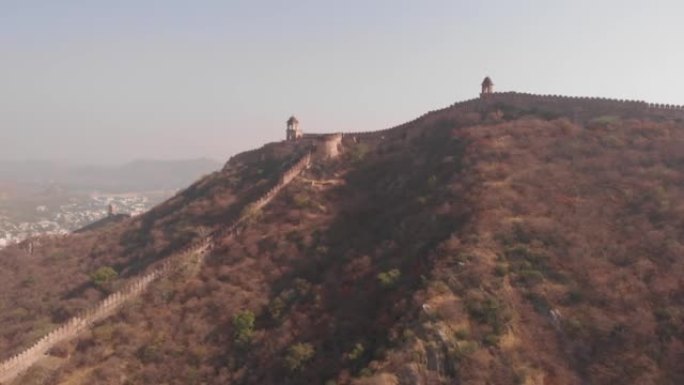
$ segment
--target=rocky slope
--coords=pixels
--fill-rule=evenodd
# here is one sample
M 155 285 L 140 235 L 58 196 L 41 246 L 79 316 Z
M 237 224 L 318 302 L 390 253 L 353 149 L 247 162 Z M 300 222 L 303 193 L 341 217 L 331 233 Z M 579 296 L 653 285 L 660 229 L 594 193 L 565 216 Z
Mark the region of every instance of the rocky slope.
M 339 158 L 318 160 L 263 209 L 250 213 L 250 220 L 237 236 L 222 239 L 203 262 L 153 284 L 143 296 L 77 339 L 57 347 L 46 360 L 16 381 L 22 384 L 455 384 L 678 384 L 683 382 L 684 253 L 684 123 L 678 117 L 587 101 L 573 105 L 501 100 L 444 109 L 379 135 L 344 135 Z M 310 141 L 275 143 L 231 159 L 223 170 L 208 176 L 144 216 L 80 235 L 45 241 L 31 257 L 18 247 L 1 254 L 0 350 L 17 351 L 57 322 L 154 266 L 177 249 L 241 215 L 250 201 L 267 190 L 287 166 L 309 148 Z M 119 274 L 106 282 L 94 280 L 92 273 L 107 265 Z

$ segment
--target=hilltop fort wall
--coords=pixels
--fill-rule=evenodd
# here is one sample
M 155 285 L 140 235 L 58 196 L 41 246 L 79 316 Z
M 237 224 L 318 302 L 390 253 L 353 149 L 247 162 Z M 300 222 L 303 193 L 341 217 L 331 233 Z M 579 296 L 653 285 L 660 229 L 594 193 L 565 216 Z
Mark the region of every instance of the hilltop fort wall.
M 121 289 L 110 295 L 93 307 L 74 317 L 43 337 L 26 350 L 0 363 L 0 385 L 10 381 L 44 357 L 56 344 L 74 338 L 97 322 L 106 318 L 112 314 L 126 302 L 140 296 L 150 284 L 176 270 L 187 262 L 189 258 L 202 258 L 213 250 L 216 244 L 215 240 L 236 234 L 239 228 L 246 219 L 246 214 L 240 216 L 235 222 L 219 228 L 208 236 L 193 242 L 161 263 L 159 267 L 127 284 Z M 251 208 L 259 210 L 269 203 L 275 196 L 305 169 L 309 166 L 312 158 L 311 153 L 307 153 L 281 175 L 277 183 L 267 192 L 250 204 Z
M 677 119 L 684 117 L 684 106 L 648 103 L 644 101 L 616 99 L 593 97 L 578 97 L 555 95 L 541 95 L 513 92 L 504 92 L 482 95 L 481 104 L 486 107 L 500 104 L 529 109 L 543 109 L 551 111 L 567 112 L 572 111 L 586 117 L 607 114 L 617 115 L 627 117 L 636 117 L 646 115 Z
M 572 97 L 556 95 L 539 95 L 513 92 L 486 93 L 480 97 L 456 103 L 445 108 L 430 111 L 411 121 L 384 130 L 319 134 L 304 134 L 302 139 L 308 141 L 311 150 L 283 173 L 276 184 L 267 192 L 247 206 L 240 217 L 233 223 L 219 228 L 206 237 L 198 239 L 168 258 L 152 271 L 129 283 L 120 290 L 112 294 L 92 308 L 66 322 L 42 338 L 26 350 L 0 363 L 0 384 L 9 381 L 38 361 L 53 347 L 59 342 L 74 338 L 83 331 L 112 314 L 125 302 L 141 295 L 152 282 L 168 275 L 187 262 L 189 256 L 202 258 L 213 250 L 216 244 L 215 240 L 236 234 L 252 212 L 263 208 L 286 186 L 298 175 L 311 164 L 313 158 L 324 160 L 337 157 L 341 150 L 343 140 L 356 140 L 383 139 L 390 136 L 407 135 L 407 130 L 424 119 L 446 112 L 456 112 L 460 113 L 481 112 L 500 106 L 510 106 L 523 109 L 537 109 L 552 112 L 571 112 L 583 117 L 610 114 L 631 117 L 646 114 L 665 118 L 684 119 L 684 106 L 664 104 L 656 104 L 640 101 L 584 97 Z M 254 150 L 235 156 L 241 161 L 264 155 L 260 150 Z
M 429 111 L 410 121 L 390 128 L 373 131 L 364 131 L 337 133 L 345 137 L 364 139 L 374 139 L 405 134 L 404 130 L 429 117 L 446 112 L 453 112 L 464 113 L 485 111 L 489 108 L 500 106 L 509 106 L 522 109 L 564 113 L 571 111 L 577 118 L 585 118 L 603 115 L 617 115 L 625 117 L 637 117 L 645 115 L 673 119 L 684 119 L 684 105 L 659 104 L 636 100 L 627 100 L 596 97 L 580 97 L 536 94 L 513 92 L 493 92 L 480 97 L 458 102 L 444 108 Z M 310 138 L 321 138 L 331 135 L 310 133 L 304 136 Z

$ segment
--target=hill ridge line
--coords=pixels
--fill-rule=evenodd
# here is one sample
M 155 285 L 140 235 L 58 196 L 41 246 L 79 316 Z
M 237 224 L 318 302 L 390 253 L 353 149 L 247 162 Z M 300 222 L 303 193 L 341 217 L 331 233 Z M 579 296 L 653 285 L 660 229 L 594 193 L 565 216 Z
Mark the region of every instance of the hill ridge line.
M 432 114 L 454 110 L 459 110 L 463 112 L 475 112 L 493 103 L 516 103 L 529 104 L 529 107 L 534 107 L 534 102 L 567 102 L 571 103 L 582 102 L 603 107 L 629 107 L 646 112 L 657 113 L 676 118 L 684 118 L 684 105 L 651 103 L 641 100 L 634 100 L 614 98 L 579 96 L 569 96 L 550 94 L 539 94 L 510 91 L 496 92 L 488 94 L 483 94 L 479 97 L 458 102 L 443 108 L 429 111 L 410 121 L 388 128 L 372 131 L 346 132 L 320 133 L 305 133 L 304 138 L 321 138 L 334 135 L 351 136 L 373 136 L 385 134 L 389 132 L 415 123 Z
M 305 169 L 309 167 L 312 159 L 311 152 L 303 156 L 291 167 L 282 174 L 275 186 L 254 201 L 246 205 L 241 215 L 232 224 L 221 227 L 205 237 L 194 242 L 168 257 L 158 268 L 134 280 L 116 292 L 111 294 L 94 306 L 78 315 L 73 317 L 40 339 L 30 347 L 8 359 L 0 362 L 0 384 L 7 383 L 28 369 L 46 355 L 46 353 L 58 343 L 74 338 L 97 322 L 107 318 L 116 312 L 124 303 L 141 295 L 151 283 L 170 274 L 177 267 L 184 263 L 189 255 L 198 255 L 200 259 L 216 247 L 215 240 L 222 236 L 231 236 L 237 234 L 238 227 L 248 219 L 249 214 L 264 207 L 285 187 Z

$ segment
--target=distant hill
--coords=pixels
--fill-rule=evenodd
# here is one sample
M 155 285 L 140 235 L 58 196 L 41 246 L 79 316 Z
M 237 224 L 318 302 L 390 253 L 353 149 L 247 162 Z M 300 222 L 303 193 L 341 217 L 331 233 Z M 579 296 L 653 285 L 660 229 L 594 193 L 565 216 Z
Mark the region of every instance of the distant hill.
M 16 380 L 14 384 L 173 384 L 478 385 L 482 384 L 571 385 L 598 384 L 676 385 L 684 382 L 684 109 L 630 102 L 496 93 L 434 111 L 393 129 L 339 136 L 341 156 L 330 160 L 319 154 L 337 143 L 312 134 L 297 141 L 273 143 L 233 157 L 221 170 L 211 173 L 143 215 L 91 231 L 14 246 L 0 252 L 0 360 L 22 350 L 59 325 L 144 274 L 174 261 L 176 269 L 151 284 L 145 293 L 74 340 L 57 345 L 44 360 Z M 263 209 L 252 203 L 285 180 L 283 173 L 313 149 L 314 160 Z M 211 252 L 204 254 L 186 247 L 204 239 L 213 233 Z M 217 231 L 242 219 L 232 232 Z
M 222 164 L 210 159 L 193 159 L 189 160 L 138 160 L 118 166 L 86 166 L 70 165 L 58 162 L 40 161 L 0 161 L 0 181 L 38 185 L 57 185 L 69 190 L 95 190 L 109 192 L 120 192 L 162 190 L 174 189 L 192 182 L 199 176 L 217 169 Z
M 116 167 L 85 167 L 71 170 L 67 178 L 68 183 L 73 186 L 85 188 L 95 186 L 108 191 L 122 191 L 161 190 L 172 189 L 192 183 L 201 175 L 214 171 L 221 167 L 221 163 L 210 159 L 194 159 L 192 160 L 172 160 L 168 161 L 152 160 L 138 160 Z

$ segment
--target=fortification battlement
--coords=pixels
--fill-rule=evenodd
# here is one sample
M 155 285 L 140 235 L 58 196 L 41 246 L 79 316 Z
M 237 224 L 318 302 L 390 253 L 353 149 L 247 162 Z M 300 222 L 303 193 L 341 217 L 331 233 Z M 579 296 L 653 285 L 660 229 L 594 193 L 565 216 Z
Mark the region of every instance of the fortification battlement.
M 615 113 L 633 117 L 640 113 L 655 114 L 659 116 L 669 118 L 684 119 L 684 105 L 650 103 L 639 100 L 629 100 L 598 97 L 582 97 L 527 93 L 511 91 L 505 92 L 494 92 L 494 83 L 490 77 L 486 76 L 481 84 L 481 92 L 479 97 L 455 103 L 445 108 L 430 111 L 408 122 L 382 130 L 323 134 L 310 133 L 302 135 L 298 127 L 299 136 L 291 136 L 293 124 L 297 125 L 299 121 L 292 117 L 288 121 L 287 140 L 295 140 L 301 137 L 312 139 L 324 140 L 332 135 L 337 135 L 357 137 L 382 137 L 399 129 L 408 127 L 432 114 L 449 111 L 468 112 L 483 112 L 486 108 L 498 103 L 507 104 L 528 109 L 540 107 L 552 109 L 548 112 L 568 112 L 566 111 L 552 110 L 559 107 L 571 111 L 576 116 L 590 116 L 603 112 Z M 613 108 L 617 111 L 605 111 Z
M 336 133 L 307 133 L 303 134 L 302 138 L 307 139 L 324 140 L 328 140 L 333 139 L 343 134 L 344 133 L 338 132 Z
M 480 112 L 489 106 L 498 103 L 511 105 L 524 108 L 547 107 L 560 107 L 575 111 L 577 109 L 590 111 L 604 109 L 614 109 L 619 113 L 624 112 L 654 114 L 667 118 L 684 119 L 684 105 L 650 103 L 640 100 L 616 99 L 601 97 L 569 96 L 525 93 L 511 91 L 507 92 L 497 92 L 483 93 L 480 97 L 458 102 L 444 108 L 429 111 L 410 121 L 393 127 L 374 131 L 344 132 L 335 134 L 346 136 L 361 137 L 381 137 L 399 129 L 410 126 L 431 115 L 448 111 L 469 112 Z M 308 133 L 304 137 L 322 139 L 333 134 L 324 134 Z
M 608 103 L 613 105 L 617 105 L 629 107 L 640 107 L 652 109 L 674 110 L 679 111 L 684 110 L 684 105 L 663 104 L 651 103 L 641 100 L 618 99 L 601 97 L 569 96 L 550 94 L 538 94 L 515 92 L 499 92 L 482 95 L 481 100 L 493 100 L 506 102 L 507 101 L 512 102 L 526 100 L 532 101 L 553 102 L 565 102 L 569 101 L 574 102 L 586 102 L 603 104 Z

